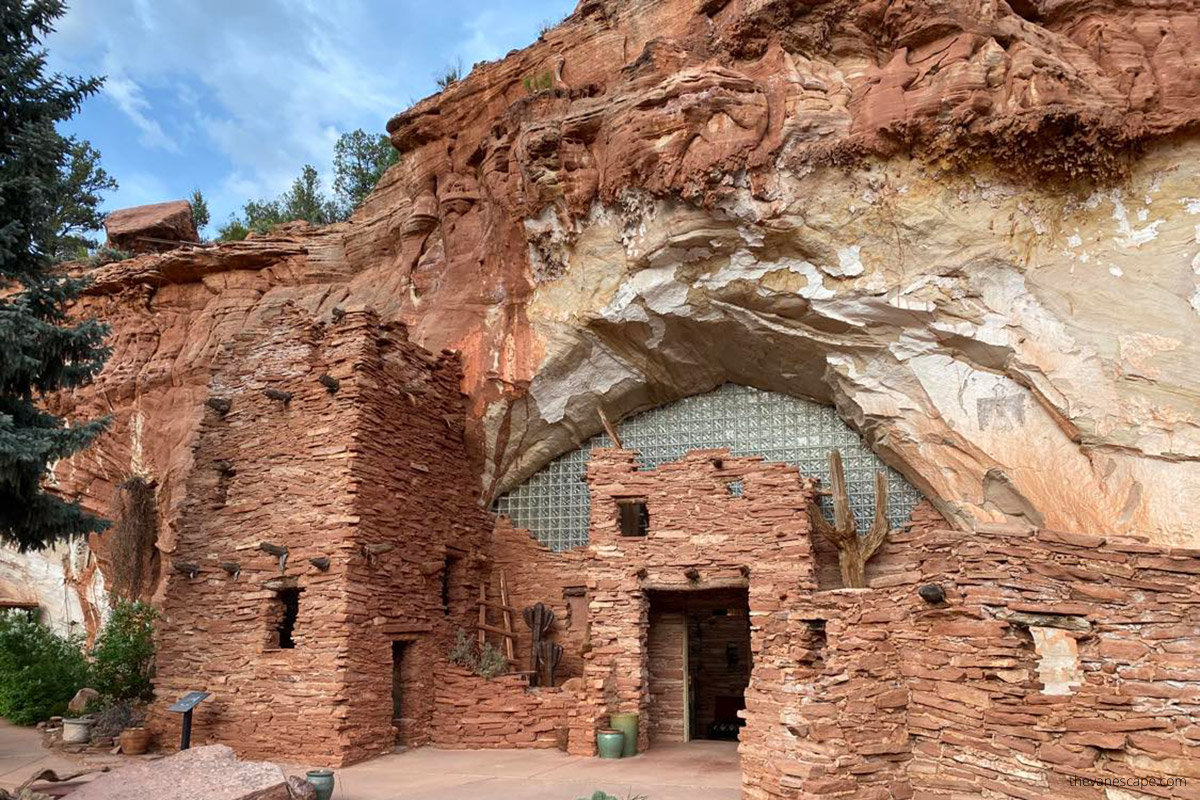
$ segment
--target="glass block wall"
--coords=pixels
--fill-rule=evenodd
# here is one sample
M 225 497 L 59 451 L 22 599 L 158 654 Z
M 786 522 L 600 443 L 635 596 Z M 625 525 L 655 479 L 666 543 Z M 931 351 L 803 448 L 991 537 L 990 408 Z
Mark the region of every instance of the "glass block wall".
M 861 534 L 869 526 L 874 514 L 874 472 L 882 469 L 888 477 L 888 514 L 893 527 L 904 523 L 921 496 L 900 474 L 885 466 L 866 446 L 860 436 L 839 419 L 832 408 L 785 395 L 727 383 L 710 393 L 690 397 L 623 421 L 617 427 L 625 447 L 639 451 L 641 463 L 649 468 L 682 457 L 688 450 L 727 447 L 738 456 L 762 455 L 767 461 L 795 464 L 803 474 L 821 477 L 828 486 L 828 452 L 836 447 L 842 454 L 852 508 Z M 585 465 L 591 448 L 612 446 L 608 436 L 601 434 L 588 441 L 583 447 L 559 457 L 520 486 L 497 500 L 495 510 L 512 518 L 516 526 L 529 529 L 537 539 L 558 552 L 588 544 L 589 496 L 585 479 Z M 832 520 L 828 498 L 821 499 Z

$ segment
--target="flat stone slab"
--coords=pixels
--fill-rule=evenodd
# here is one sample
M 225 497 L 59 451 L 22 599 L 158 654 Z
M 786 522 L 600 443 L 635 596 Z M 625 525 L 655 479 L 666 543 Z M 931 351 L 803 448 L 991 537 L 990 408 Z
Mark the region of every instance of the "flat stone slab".
M 191 207 L 187 201 L 180 200 L 116 210 L 107 215 L 104 222 L 110 246 L 137 252 L 154 251 L 171 248 L 166 242 L 190 243 L 200 241 L 193 222 Z M 143 236 L 162 241 L 156 242 L 144 241 Z
M 132 798 L 153 798 L 157 800 L 288 800 L 292 797 L 286 776 L 280 767 L 272 763 L 239 761 L 230 747 L 223 745 L 209 745 L 190 749 L 163 759 L 127 766 L 101 776 L 72 793 L 71 800 L 128 800 Z

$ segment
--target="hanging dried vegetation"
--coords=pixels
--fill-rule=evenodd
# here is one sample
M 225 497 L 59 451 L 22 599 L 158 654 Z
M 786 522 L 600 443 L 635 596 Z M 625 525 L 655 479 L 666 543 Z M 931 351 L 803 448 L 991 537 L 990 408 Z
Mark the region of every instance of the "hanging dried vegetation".
M 154 482 L 135 475 L 119 485 L 114 501 L 112 512 L 114 524 L 105 535 L 106 547 L 110 568 L 108 577 L 110 595 L 114 598 L 137 600 L 152 591 L 159 572 L 159 555 L 156 546 L 158 524 Z

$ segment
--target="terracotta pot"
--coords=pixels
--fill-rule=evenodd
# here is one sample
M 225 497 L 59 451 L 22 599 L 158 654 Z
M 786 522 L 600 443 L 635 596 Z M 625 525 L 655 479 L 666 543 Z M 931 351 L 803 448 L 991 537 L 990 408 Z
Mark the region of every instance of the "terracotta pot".
M 129 755 L 140 755 L 146 753 L 151 741 L 151 732 L 144 727 L 127 728 L 118 736 L 122 753 Z

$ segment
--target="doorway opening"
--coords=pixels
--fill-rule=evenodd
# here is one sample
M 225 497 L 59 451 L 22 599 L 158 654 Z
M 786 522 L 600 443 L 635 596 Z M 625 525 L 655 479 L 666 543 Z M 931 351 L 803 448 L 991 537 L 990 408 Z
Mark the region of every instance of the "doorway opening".
M 700 739 L 737 740 L 743 721 L 738 714 L 745 706 L 744 694 L 752 671 L 748 595 L 747 588 L 650 592 L 649 599 L 648 669 L 649 673 L 649 730 L 651 742 L 684 742 Z
M 414 675 L 413 641 L 398 640 L 392 642 L 392 725 L 398 730 L 397 744 L 409 745 L 414 732 L 413 701 L 416 697 Z

